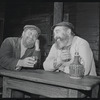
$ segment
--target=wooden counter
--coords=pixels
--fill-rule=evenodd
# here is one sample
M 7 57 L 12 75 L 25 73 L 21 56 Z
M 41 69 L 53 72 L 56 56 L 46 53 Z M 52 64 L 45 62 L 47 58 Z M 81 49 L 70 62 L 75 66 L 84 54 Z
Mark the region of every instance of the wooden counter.
M 25 71 L 21 71 L 17 72 L 17 71 L 4 70 L 0 70 L 0 75 L 4 76 L 3 77 L 3 98 L 11 98 L 11 90 L 14 89 L 20 90 L 35 94 L 42 95 L 47 97 L 60 98 L 73 98 L 90 97 L 98 97 L 98 90 L 96 90 L 96 88 L 98 89 L 98 86 L 100 82 L 100 77 L 98 76 L 85 76 L 84 78 L 80 79 L 71 79 L 68 74 L 66 74 L 62 72 L 50 72 L 42 70 L 32 70 L 27 72 L 25 69 Z

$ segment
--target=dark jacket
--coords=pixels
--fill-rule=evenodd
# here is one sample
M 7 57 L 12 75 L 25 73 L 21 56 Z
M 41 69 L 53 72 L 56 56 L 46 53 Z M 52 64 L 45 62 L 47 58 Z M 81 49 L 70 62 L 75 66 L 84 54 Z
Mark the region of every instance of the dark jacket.
M 16 65 L 19 59 L 24 59 L 24 58 L 33 56 L 33 55 L 38 57 L 39 59 L 38 58 L 38 62 L 35 66 L 35 70 L 36 68 L 40 68 L 40 66 L 41 56 L 40 51 L 35 51 L 35 48 L 34 47 L 30 49 L 27 49 L 24 55 L 20 58 L 21 48 L 21 38 L 15 37 L 8 37 L 10 38 L 6 38 L 3 42 L 0 49 L 0 67 L 7 69 L 14 70 L 15 70 Z

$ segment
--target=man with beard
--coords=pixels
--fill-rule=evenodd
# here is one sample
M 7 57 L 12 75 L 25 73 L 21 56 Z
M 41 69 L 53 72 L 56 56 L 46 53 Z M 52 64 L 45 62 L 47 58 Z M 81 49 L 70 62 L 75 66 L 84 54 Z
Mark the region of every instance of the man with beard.
M 15 71 L 23 70 L 27 70 L 28 72 L 28 68 L 30 70 L 40 68 L 40 63 L 41 57 L 40 53 L 39 42 L 38 37 L 41 32 L 41 30 L 37 27 L 34 25 L 25 25 L 24 28 L 23 32 L 21 37 L 9 37 L 4 40 L 1 46 L 0 51 L 0 67 L 5 69 L 12 70 L 17 70 Z M 13 94 L 15 94 L 11 97 L 22 97 L 22 94 L 16 91 L 13 91 Z
M 43 64 L 44 70 L 49 71 L 58 71 L 56 72 L 62 71 L 66 73 L 69 73 L 69 65 L 73 62 L 74 58 L 74 56 L 75 52 L 78 52 L 80 56 L 80 63 L 83 64 L 85 71 L 84 75 L 92 75 L 96 76 L 95 62 L 94 61 L 93 54 L 88 42 L 80 37 L 75 35 L 74 31 L 73 33 L 74 26 L 69 22 L 61 22 L 57 24 L 52 27 L 53 30 L 55 43 L 53 44 L 47 57 Z

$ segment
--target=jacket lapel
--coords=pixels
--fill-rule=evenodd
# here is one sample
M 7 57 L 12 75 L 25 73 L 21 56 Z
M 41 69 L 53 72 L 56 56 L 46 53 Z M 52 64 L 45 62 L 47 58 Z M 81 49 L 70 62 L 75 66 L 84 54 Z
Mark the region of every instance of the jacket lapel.
M 32 49 L 28 49 L 24 52 L 26 53 L 21 57 L 23 58 L 32 56 L 34 51 L 34 48 L 30 48 Z
M 18 38 L 16 45 L 16 51 L 15 49 L 16 55 L 17 56 L 15 57 L 20 58 L 21 48 L 21 38 Z

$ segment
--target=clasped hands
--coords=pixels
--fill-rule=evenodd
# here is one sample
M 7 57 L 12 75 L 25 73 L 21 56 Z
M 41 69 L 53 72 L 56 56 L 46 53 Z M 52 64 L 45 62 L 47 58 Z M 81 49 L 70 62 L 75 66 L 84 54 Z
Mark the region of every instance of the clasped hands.
M 34 56 L 32 57 L 26 57 L 26 58 L 19 61 L 20 65 L 20 66 L 33 68 L 34 66 L 37 62 L 37 58 Z
M 61 53 L 60 58 L 61 56 L 61 60 L 66 62 L 70 61 L 71 57 L 70 51 L 68 50 L 62 50 Z

